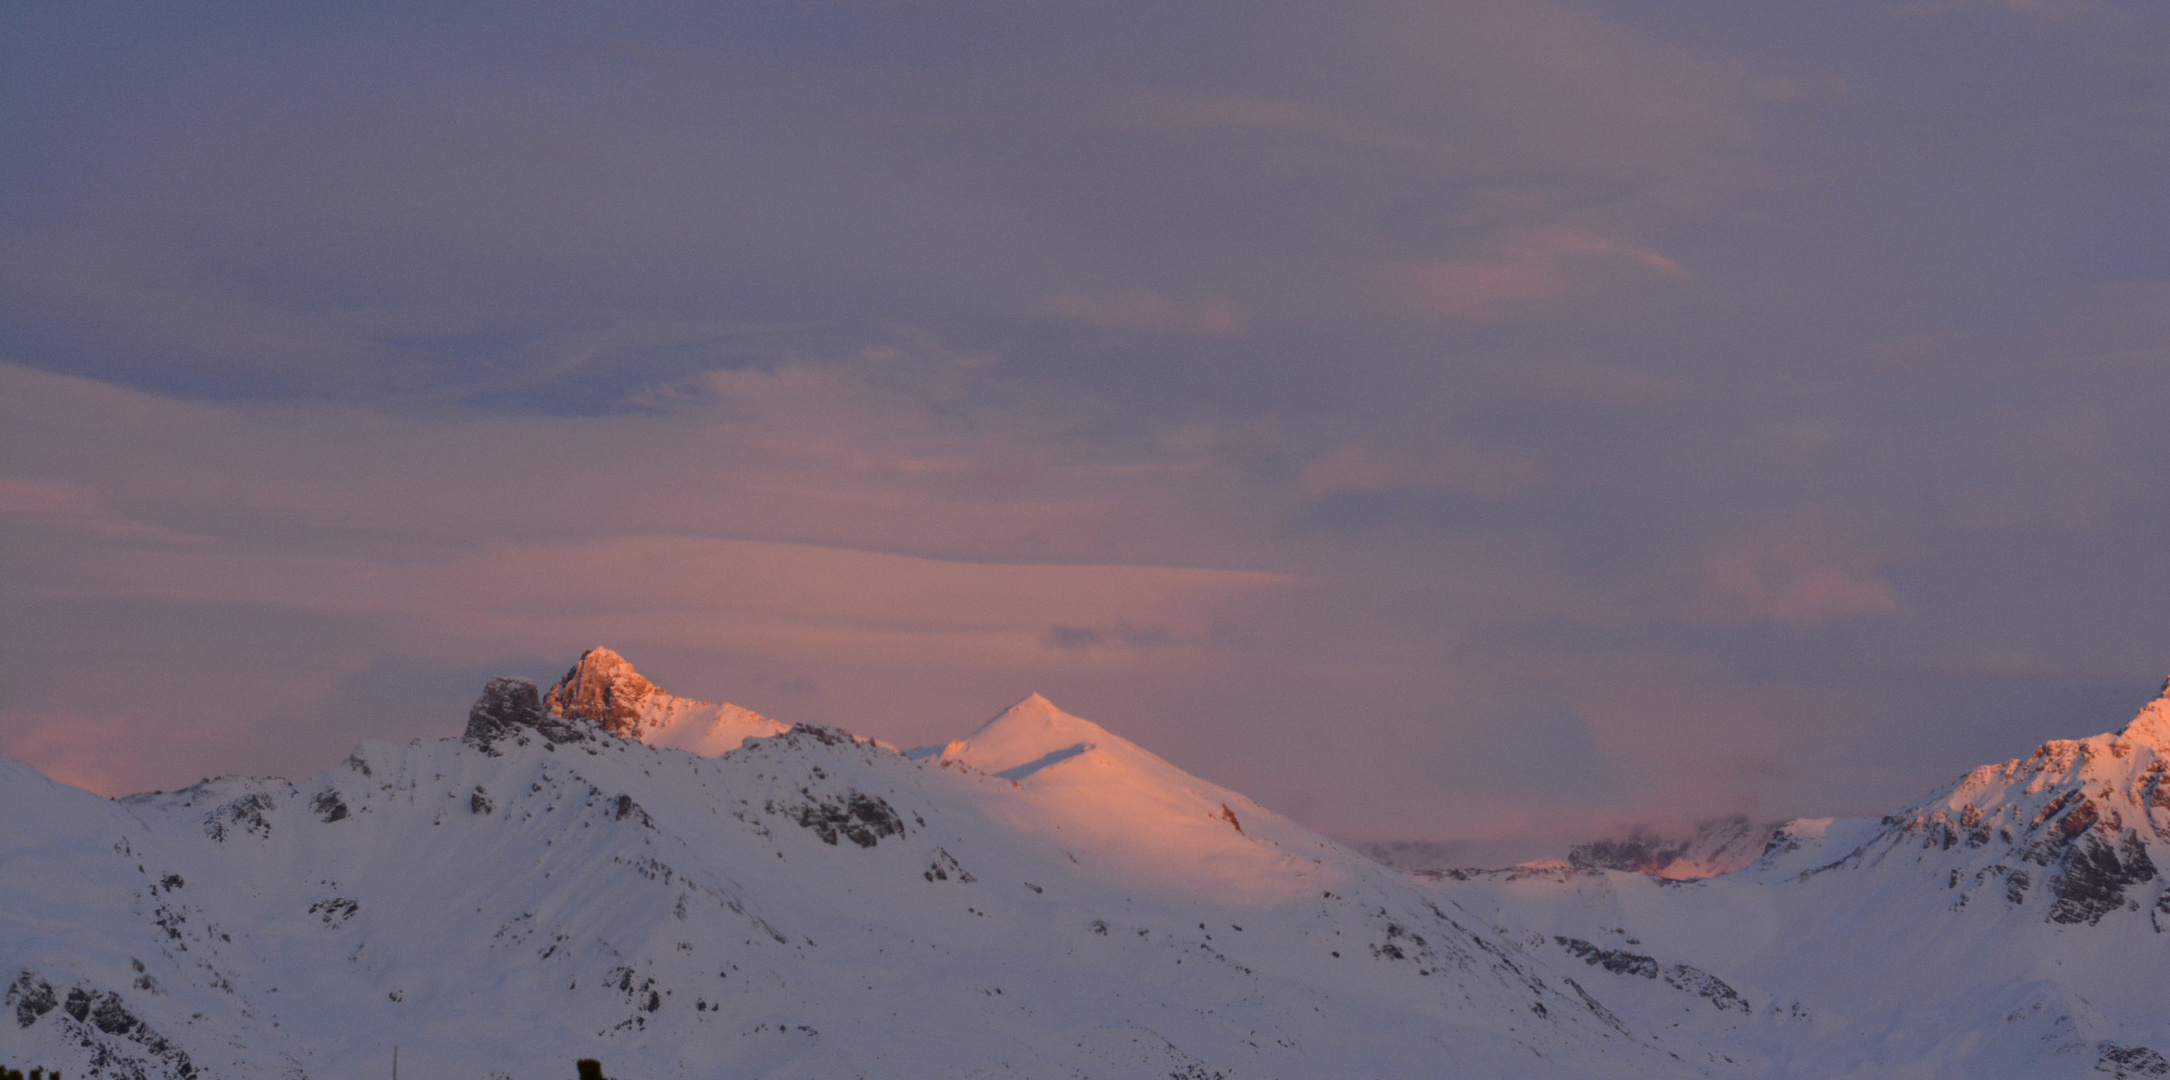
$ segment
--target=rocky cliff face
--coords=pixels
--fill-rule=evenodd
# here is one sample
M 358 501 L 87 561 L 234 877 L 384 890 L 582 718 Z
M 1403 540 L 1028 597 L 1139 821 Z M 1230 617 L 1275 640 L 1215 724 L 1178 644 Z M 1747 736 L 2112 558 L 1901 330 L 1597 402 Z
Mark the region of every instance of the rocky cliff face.
M 640 674 L 631 663 L 611 649 L 591 648 L 541 699 L 541 709 L 550 716 L 592 724 L 615 736 L 710 757 L 737 748 L 747 737 L 766 737 L 784 732 L 789 726 L 729 703 L 711 703 L 670 694 Z
M 620 737 L 637 739 L 676 704 L 706 705 L 669 695 L 637 672 L 631 664 L 611 649 L 599 647 L 587 650 L 575 665 L 542 697 L 541 708 L 555 715 L 589 721 Z

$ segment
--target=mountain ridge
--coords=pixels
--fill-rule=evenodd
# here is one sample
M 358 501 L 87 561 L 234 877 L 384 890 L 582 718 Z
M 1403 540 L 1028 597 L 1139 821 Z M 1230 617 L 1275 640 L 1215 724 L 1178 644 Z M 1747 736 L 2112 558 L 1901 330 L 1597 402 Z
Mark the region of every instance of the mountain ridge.
M 493 679 L 459 737 L 399 747 L 368 741 L 342 765 L 301 782 L 225 779 L 114 802 L 43 781 L 0 790 L 0 967 L 18 1023 L 0 1023 L 0 1053 L 59 1064 L 79 1076 L 373 1076 L 392 1041 L 418 1075 L 554 1075 L 573 1057 L 602 1057 L 619 1075 L 944 1076 L 972 1074 L 1225 1077 L 1431 1074 L 1444 1054 L 1490 1072 L 1562 1077 L 1668 1075 L 1676 1051 L 1648 1033 L 1629 1034 L 1509 941 L 1398 875 L 1262 810 L 1237 825 L 1218 813 L 1252 805 L 1114 741 L 1014 781 L 957 760 L 915 759 L 838 729 L 801 724 L 709 758 L 626 738 L 589 719 L 552 712 L 531 682 Z M 47 881 L 91 882 L 95 903 L 38 889 Z M 1126 814 L 1103 824 L 1072 815 L 1081 800 Z
M 523 679 L 488 684 L 458 737 L 400 747 L 368 741 L 342 764 L 299 783 L 231 778 L 113 801 L 55 783 L 18 763 L 0 764 L 0 1053 L 96 1077 L 357 1077 L 379 1074 L 388 1041 L 419 1074 L 484 1077 L 562 1074 L 569 1057 L 601 1057 L 616 1075 L 877 1076 L 1520 1076 L 2151 1076 L 2170 1035 L 2157 1003 L 2170 993 L 2170 934 L 2149 916 L 2161 875 L 2123 881 L 2116 906 L 2061 920 L 2055 873 L 2085 871 L 2100 840 L 2131 878 L 2127 833 L 2154 866 L 2162 860 L 2154 721 L 1978 770 L 1883 820 L 1797 822 L 1749 869 L 1684 882 L 1570 864 L 1415 875 L 1389 870 L 1034 694 L 946 746 L 903 752 L 835 728 L 800 724 L 704 755 L 657 744 L 687 710 L 653 709 L 656 694 L 544 693 Z M 2042 877 L 2015 902 L 1963 882 L 1997 860 Z M 589 671 L 636 688 L 600 659 Z

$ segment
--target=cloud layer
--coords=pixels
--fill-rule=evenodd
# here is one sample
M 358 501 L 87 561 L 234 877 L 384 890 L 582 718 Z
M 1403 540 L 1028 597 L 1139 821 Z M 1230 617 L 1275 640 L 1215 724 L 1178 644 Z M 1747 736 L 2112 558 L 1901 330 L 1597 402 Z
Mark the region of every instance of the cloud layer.
M 455 9 L 360 13 L 16 9 L 2 16 L 0 202 L 0 527 L 15 683 L 0 694 L 0 751 L 107 792 L 184 783 L 210 771 L 318 769 L 360 738 L 443 734 L 487 674 L 549 675 L 588 645 L 611 644 L 672 690 L 908 742 L 944 740 L 1034 689 L 1197 771 L 1342 836 L 1481 842 L 1520 856 L 1626 821 L 1880 811 L 1974 763 L 2117 724 L 2170 660 L 2161 611 L 2170 339 L 2170 23 L 2147 4 L 1824 5 L 1793 11 L 1501 0 L 1466 4 L 1019 7 L 825 4 L 544 8 L 517 27 Z

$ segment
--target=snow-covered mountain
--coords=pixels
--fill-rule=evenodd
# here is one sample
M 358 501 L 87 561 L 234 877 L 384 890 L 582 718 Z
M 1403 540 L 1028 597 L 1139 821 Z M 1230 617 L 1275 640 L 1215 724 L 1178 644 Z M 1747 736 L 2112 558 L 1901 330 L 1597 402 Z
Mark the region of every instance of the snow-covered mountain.
M 837 730 L 806 725 L 736 734 L 737 714 L 667 696 L 607 650 L 594 650 L 546 696 L 522 680 L 493 681 L 458 738 L 399 747 L 367 742 L 344 764 L 304 782 L 219 779 L 179 792 L 107 800 L 0 762 L 0 1061 L 58 1067 L 72 1077 L 375 1077 L 388 1074 L 393 1046 L 414 1076 L 551 1077 L 592 1056 L 617 1077 L 1144 1077 L 2057 1076 L 2170 1074 L 2170 940 L 2156 865 L 2170 856 L 2164 701 L 2119 735 L 2047 746 L 2031 758 L 1979 772 L 1897 816 L 1864 822 L 1797 822 L 1748 870 L 1692 882 L 1573 867 L 1411 876 L 1381 866 L 1034 695 L 950 745 L 903 752 Z
M 800 725 L 712 757 L 643 744 L 585 718 L 596 698 L 577 669 L 548 707 L 532 683 L 496 680 L 475 705 L 463 737 L 402 747 L 367 742 L 341 766 L 301 783 L 233 779 L 114 801 L 51 782 L 19 762 L 0 765 L 0 970 L 7 986 L 0 1056 L 81 1076 L 379 1077 L 396 1046 L 411 1075 L 553 1077 L 594 1056 L 615 1076 L 1320 1076 L 1662 1076 L 1697 1048 L 1627 1029 L 1557 973 L 1419 882 L 1374 863 L 1033 697 L 953 745 L 914 757 L 833 729 Z
M 1878 819 L 1803 820 L 1786 823 L 1757 862 L 1735 873 L 1690 882 L 1564 865 L 1433 875 L 1449 897 L 1512 931 L 1530 951 L 1584 964 L 1593 993 L 1647 1019 L 1639 1006 L 1707 977 L 1721 980 L 1734 996 L 1713 1012 L 1679 1003 L 1680 1023 L 1748 1069 L 1782 1076 L 1939 1077 L 2170 1076 L 2170 885 L 2160 870 L 2170 852 L 2170 685 L 2120 733 L 2047 743 L 2025 758 L 1979 769 L 1898 813 Z

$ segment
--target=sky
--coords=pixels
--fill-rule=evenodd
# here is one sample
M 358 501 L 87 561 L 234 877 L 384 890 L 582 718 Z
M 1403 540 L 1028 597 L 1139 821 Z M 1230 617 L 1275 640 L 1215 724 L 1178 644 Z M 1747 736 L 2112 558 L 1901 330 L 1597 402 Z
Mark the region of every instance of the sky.
M 1096 4 L 751 0 L 736 4 L 0 6 L 0 753 L 104 794 L 183 786 L 214 774 L 311 775 L 362 741 L 451 736 L 488 676 L 556 677 L 588 646 L 610 645 L 670 691 L 911 745 L 947 741 L 1035 690 L 1203 776 L 1345 840 L 1424 840 L 1493 859 L 1536 857 L 1635 824 L 1887 813 L 1976 765 L 2122 726 L 2170 668 L 2170 12 L 2153 0 L 1747 4 L 1711 0 Z

